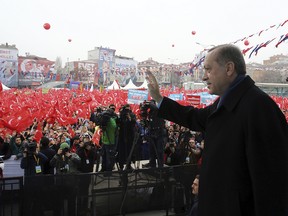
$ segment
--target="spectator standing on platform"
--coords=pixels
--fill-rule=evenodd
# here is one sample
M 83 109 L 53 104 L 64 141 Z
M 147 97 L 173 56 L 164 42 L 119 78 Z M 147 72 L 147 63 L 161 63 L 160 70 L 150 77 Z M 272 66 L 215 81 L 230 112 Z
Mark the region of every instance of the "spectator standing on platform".
M 287 123 L 284 115 L 272 98 L 258 88 L 250 77 L 246 75 L 246 65 L 240 49 L 233 45 L 228 44 L 215 47 L 208 51 L 204 63 L 204 75 L 203 79 L 207 84 L 210 94 L 220 95 L 218 99 L 212 104 L 204 108 L 198 109 L 191 106 L 183 106 L 172 100 L 160 94 L 158 83 L 151 72 L 147 72 L 148 86 L 151 95 L 157 102 L 159 106 L 159 116 L 182 125 L 194 131 L 205 132 L 205 146 L 202 157 L 201 174 L 199 193 L 199 216 L 219 215 L 256 216 L 283 216 L 288 215 L 288 140 Z M 273 183 L 273 187 L 266 186 Z
M 56 174 L 55 178 L 56 186 L 58 189 L 59 196 L 57 198 L 59 201 L 64 199 L 68 199 L 68 215 L 75 215 L 76 203 L 76 195 L 78 192 L 79 182 L 77 176 L 71 174 L 79 173 L 79 168 L 81 161 L 80 157 L 75 153 L 70 152 L 70 147 L 68 143 L 64 142 L 60 146 L 57 152 L 51 160 L 50 165 L 56 168 Z M 58 206 L 56 206 L 55 211 L 59 212 Z
M 157 160 L 157 167 L 163 167 L 164 163 L 164 149 L 165 147 L 164 140 L 166 140 L 164 136 L 167 136 L 165 126 L 165 122 L 163 118 L 159 118 L 158 115 L 158 110 L 157 108 L 154 100 L 150 100 L 150 110 L 148 116 L 148 140 L 150 148 L 149 153 L 150 151 L 149 166 L 152 167 L 156 167 L 156 158 Z
M 120 110 L 119 125 L 119 136 L 117 148 L 118 155 L 117 156 L 118 161 L 120 169 L 123 170 L 124 166 L 127 162 L 128 157 L 132 148 L 136 127 L 135 128 L 136 122 L 136 117 L 134 113 L 132 112 L 129 104 L 122 106 Z M 131 169 L 131 159 L 135 162 L 135 158 L 131 158 L 130 159 L 128 166 L 126 169 Z
M 107 110 L 103 112 L 108 112 L 106 114 L 103 113 L 100 115 L 105 115 L 107 114 L 110 118 L 107 118 L 107 125 L 104 126 L 106 127 L 100 126 L 100 127 L 102 131 L 101 138 L 102 152 L 103 150 L 102 161 L 102 166 L 101 171 L 112 171 L 114 167 L 116 154 L 116 147 L 117 133 L 118 135 L 117 129 L 116 118 L 112 116 L 114 115 L 114 111 L 111 109 L 107 109 Z
M 43 173 L 45 174 L 49 174 L 53 175 L 54 173 L 54 166 L 53 168 L 50 164 L 51 159 L 53 158 L 56 153 L 55 149 L 49 148 L 49 138 L 43 136 L 40 141 L 40 152 L 44 154 L 48 159 L 44 165 L 44 168 Z
M 79 169 L 81 173 L 86 173 L 88 174 L 87 175 L 81 175 L 79 179 L 79 186 L 80 198 L 78 201 L 78 205 L 81 213 L 85 214 L 87 212 L 88 208 L 88 203 L 89 189 L 91 181 L 91 176 L 93 176 L 87 173 L 92 173 L 93 171 L 94 165 L 96 161 L 97 157 L 97 150 L 92 142 L 90 137 L 87 132 L 87 134 L 84 134 L 83 142 L 80 142 L 79 147 L 76 152 L 78 156 L 79 156 L 81 160 L 81 165 L 80 163 Z
M 24 215 L 43 215 L 43 203 L 41 203 L 41 193 L 38 191 L 41 191 L 43 187 L 47 186 L 38 178 L 33 177 L 45 174 L 44 173 L 44 166 L 48 159 L 45 155 L 40 152 L 37 152 L 36 147 L 37 149 L 37 142 L 30 142 L 24 141 L 24 147 L 23 156 L 21 159 L 20 167 L 24 170 L 24 174 L 25 178 L 24 183 L 25 187 L 24 188 L 25 192 L 24 194 L 28 196 L 24 200 Z

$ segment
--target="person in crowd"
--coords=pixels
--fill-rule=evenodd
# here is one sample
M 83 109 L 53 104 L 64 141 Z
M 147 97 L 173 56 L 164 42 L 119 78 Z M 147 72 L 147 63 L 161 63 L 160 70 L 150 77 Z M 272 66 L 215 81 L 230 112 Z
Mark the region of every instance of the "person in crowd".
M 74 174 L 79 173 L 79 167 L 81 163 L 80 157 L 75 153 L 70 152 L 70 147 L 68 143 L 62 142 L 57 152 L 51 160 L 50 165 L 56 169 L 56 173 L 55 180 L 56 186 L 58 189 L 58 193 L 60 193 L 57 199 L 62 200 L 67 199 L 68 203 L 68 215 L 75 215 L 76 207 L 76 194 L 78 193 L 79 179 Z M 59 206 L 55 206 L 55 212 L 59 212 Z
M 157 161 L 157 167 L 163 167 L 164 163 L 164 146 L 165 148 L 164 140 L 165 140 L 164 136 L 166 135 L 165 122 L 163 118 L 160 118 L 156 115 L 158 114 L 158 110 L 157 108 L 154 100 L 150 100 L 150 110 L 148 116 L 148 140 L 150 148 L 149 150 L 150 154 L 150 156 L 148 166 L 152 167 L 156 167 L 156 159 Z
M 69 144 L 65 142 L 64 142 L 62 143 L 61 143 L 60 147 L 57 152 L 53 157 L 50 162 L 50 164 L 51 166 L 56 168 L 56 174 L 79 173 L 78 169 L 81 162 L 81 160 L 79 156 L 75 153 L 71 153 Z
M 86 137 L 84 134 L 83 142 L 80 142 L 79 147 L 80 148 L 77 148 L 76 154 L 80 157 L 81 161 L 79 168 L 80 173 L 92 173 L 94 168 L 95 163 L 97 158 L 97 150 L 91 140 L 90 136 L 87 133 Z M 88 209 L 88 201 L 89 189 L 91 181 L 91 175 L 82 175 L 79 179 L 79 186 L 80 198 L 78 202 L 79 207 L 80 211 L 80 214 L 84 214 L 87 213 Z
M 36 151 L 37 147 L 37 143 L 36 142 L 32 142 L 28 143 L 27 141 L 24 141 L 23 147 L 24 145 L 23 157 L 22 157 L 20 166 L 23 170 L 24 168 L 24 176 L 33 176 L 37 175 L 44 174 L 44 166 L 48 159 L 43 153 L 39 152 Z
M 234 45 L 225 44 L 214 47 L 208 51 L 204 61 L 204 73 L 203 80 L 207 85 L 210 94 L 214 94 L 219 96 L 212 104 L 204 108 L 196 108 L 192 106 L 183 106 L 176 102 L 161 95 L 157 81 L 151 72 L 147 71 L 148 86 L 150 94 L 158 102 L 159 116 L 186 127 L 194 131 L 205 132 L 205 146 L 202 157 L 201 174 L 201 183 L 199 189 L 199 199 L 198 212 L 200 216 L 221 215 L 281 216 L 288 215 L 288 138 L 287 123 L 284 115 L 272 98 L 257 87 L 254 82 L 246 73 L 246 64 L 240 49 Z M 273 183 L 273 187 L 267 187 L 267 183 Z M 219 178 L 219 170 L 221 170 L 221 178 Z
M 17 160 L 23 157 L 23 155 L 24 147 L 22 143 L 24 139 L 24 138 L 20 133 L 16 133 L 11 139 L 9 144 L 12 152 L 12 155 L 16 155 L 15 158 L 15 160 Z
M 189 212 L 187 216 L 198 216 L 198 196 L 199 184 L 199 180 L 200 176 L 198 175 L 197 174 L 191 186 L 191 191 L 194 196 L 194 198 Z
M 23 152 L 23 156 L 21 159 L 20 168 L 24 169 L 24 173 L 25 181 L 24 179 L 25 189 L 25 195 L 27 195 L 27 199 L 24 199 L 24 215 L 35 215 L 43 214 L 43 204 L 40 198 L 41 196 L 39 192 L 43 186 L 41 179 L 34 177 L 44 175 L 44 167 L 48 159 L 43 153 L 37 151 L 37 143 L 33 141 L 34 142 L 23 141 L 24 150 Z
M 135 128 L 136 122 L 136 115 L 133 113 L 129 104 L 125 104 L 127 105 L 122 106 L 120 110 L 119 125 L 119 136 L 118 140 L 117 151 L 118 153 L 117 158 L 119 165 L 120 170 L 123 170 L 125 163 L 127 166 L 126 169 L 132 169 L 131 165 L 131 161 L 135 162 L 134 154 L 132 151 L 131 156 L 131 158 L 128 158 L 132 149 L 132 147 L 134 139 L 136 127 Z M 127 161 L 127 160 L 130 160 L 128 163 L 127 165 Z
M 117 130 L 116 118 L 112 116 L 114 112 L 112 109 L 108 109 L 104 112 L 107 112 L 107 116 L 109 116 L 109 118 L 107 118 L 107 125 L 105 125 L 105 127 L 100 126 L 102 132 L 100 140 L 102 147 L 102 166 L 101 171 L 112 171 L 114 167 L 116 154 L 116 144 L 118 131 Z
M 56 153 L 55 149 L 49 148 L 49 138 L 43 136 L 40 141 L 40 152 L 44 154 L 48 159 L 44 165 L 43 173 L 45 174 L 49 174 L 53 175 L 54 173 L 54 166 L 53 168 L 50 164 L 51 159 L 53 158 Z
M 79 135 L 75 135 L 75 136 L 71 138 L 71 152 L 76 153 L 78 148 L 80 147 L 80 136 Z
M 94 112 L 91 112 L 89 120 L 93 122 L 95 124 L 97 124 L 97 119 L 98 115 L 100 115 L 102 111 L 102 108 L 100 107 L 95 107 L 93 111 Z
M 0 156 L 2 156 L 2 159 L 5 160 L 9 159 L 10 158 L 12 154 L 10 146 L 8 142 L 4 142 L 6 141 L 0 136 Z
M 175 140 L 171 139 L 173 140 L 170 140 L 166 143 L 164 151 L 165 157 L 165 164 L 169 166 L 178 165 L 180 164 L 180 155 L 178 150 L 177 147 Z
M 58 144 L 56 139 L 51 137 L 49 139 L 49 148 L 53 149 L 57 154 L 57 152 L 60 146 L 60 144 Z
M 190 138 L 190 140 L 189 140 L 185 153 L 186 151 L 185 163 L 188 164 L 198 164 L 198 162 L 201 156 L 201 149 L 198 147 L 196 145 L 195 136 L 194 138 Z

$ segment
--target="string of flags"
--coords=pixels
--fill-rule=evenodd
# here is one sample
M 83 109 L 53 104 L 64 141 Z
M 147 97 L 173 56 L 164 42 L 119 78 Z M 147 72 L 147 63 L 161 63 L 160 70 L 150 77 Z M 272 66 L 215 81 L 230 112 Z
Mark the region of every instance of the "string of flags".
M 261 36 L 266 32 L 272 29 L 276 29 L 277 30 L 280 28 L 284 27 L 284 25 L 288 23 L 288 19 L 280 23 L 272 25 L 265 29 L 263 29 L 257 32 L 244 37 L 237 40 L 233 42 L 230 43 L 232 44 L 236 44 L 240 42 L 244 42 L 244 45 L 250 47 L 242 49 L 242 53 L 245 57 L 248 52 L 250 52 L 248 56 L 249 60 L 251 58 L 254 53 L 256 57 L 260 49 L 264 48 L 271 44 L 271 43 L 277 39 L 277 37 L 275 37 L 264 42 L 254 45 L 251 46 L 249 41 L 252 37 L 256 36 L 260 37 Z M 215 45 L 207 45 L 197 42 L 196 43 L 196 44 L 202 46 L 203 50 L 197 55 L 195 57 L 192 64 L 190 64 L 190 70 L 189 68 L 190 73 L 193 73 L 193 69 L 198 67 L 201 66 L 201 65 L 205 58 L 207 50 L 213 47 Z M 275 44 L 275 48 L 278 48 L 282 43 L 288 39 L 288 30 L 286 34 L 284 34 L 280 35 L 280 36 L 277 43 Z
M 259 36 L 258 37 L 262 36 L 263 33 L 276 28 L 276 30 L 277 30 L 282 27 L 284 27 L 285 24 L 288 23 L 288 20 L 286 20 L 282 22 L 281 23 L 272 25 L 269 27 L 265 29 L 263 29 L 253 34 L 251 34 L 248 36 L 246 36 L 233 42 L 233 44 L 236 44 L 241 41 L 241 42 L 244 41 L 244 43 L 247 47 L 249 44 L 249 39 L 255 36 Z M 277 39 L 276 38 L 275 36 L 274 38 L 266 41 L 267 42 L 262 42 L 256 45 L 242 50 L 243 55 L 247 55 L 245 54 L 252 49 L 252 50 L 249 55 L 249 58 L 251 58 L 252 54 L 257 55 L 259 50 L 266 47 L 272 42 Z M 288 30 L 286 34 L 282 34 L 279 39 L 275 46 L 277 49 L 278 47 L 278 46 L 286 40 L 288 39 Z

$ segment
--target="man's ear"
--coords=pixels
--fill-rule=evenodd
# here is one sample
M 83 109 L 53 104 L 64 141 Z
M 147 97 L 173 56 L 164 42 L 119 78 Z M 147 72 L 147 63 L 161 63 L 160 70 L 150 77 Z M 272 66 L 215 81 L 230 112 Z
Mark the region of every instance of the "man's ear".
M 226 70 L 227 76 L 231 76 L 235 73 L 236 73 L 235 69 L 235 65 L 234 62 L 230 61 L 228 62 L 227 62 L 225 66 L 226 68 Z

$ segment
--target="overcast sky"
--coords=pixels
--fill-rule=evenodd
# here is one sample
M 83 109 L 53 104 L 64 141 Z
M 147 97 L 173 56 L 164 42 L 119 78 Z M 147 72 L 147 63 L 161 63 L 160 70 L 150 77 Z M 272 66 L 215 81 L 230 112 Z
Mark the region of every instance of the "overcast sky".
M 58 55 L 64 64 L 69 57 L 69 61 L 86 60 L 88 51 L 100 46 L 115 49 L 117 55 L 132 57 L 139 62 L 151 57 L 155 60 L 162 63 L 172 63 L 191 62 L 198 53 L 203 49 L 204 45 L 230 43 L 249 35 L 256 34 L 249 39 L 250 45 L 246 47 L 242 41 L 236 44 L 242 49 L 276 38 L 265 48 L 260 49 L 256 57 L 254 53 L 249 60 L 249 51 L 245 57 L 247 62 L 260 62 L 275 54 L 288 54 L 288 42 L 283 42 L 278 48 L 274 48 L 281 35 L 288 33 L 288 22 L 281 27 L 276 28 L 288 18 L 288 0 L 243 0 L 239 1 L 223 0 L 104 0 L 46 0 L 0 0 L 1 11 L 0 15 L 1 21 L 0 43 L 15 44 L 19 51 L 19 55 L 23 55 L 27 52 L 34 55 L 47 58 L 54 61 Z M 52 27 L 47 31 L 43 27 L 43 23 L 49 23 Z M 259 31 L 269 28 L 258 36 Z M 276 24 L 274 28 L 269 27 Z M 196 34 L 192 35 L 193 30 Z

